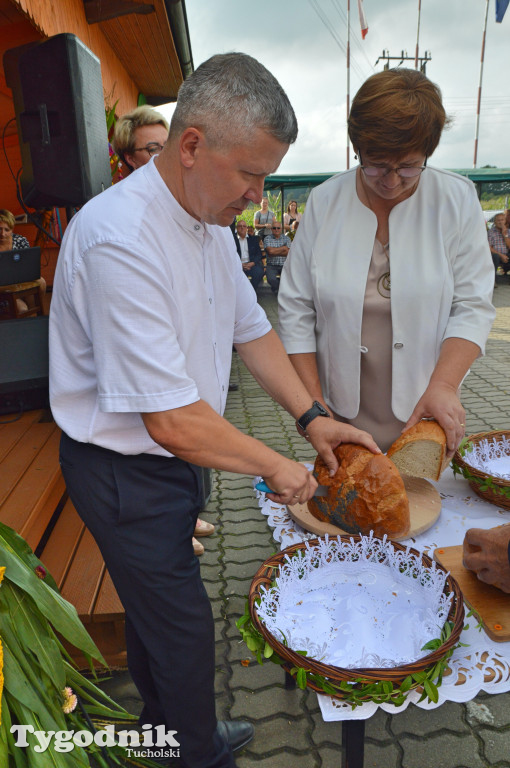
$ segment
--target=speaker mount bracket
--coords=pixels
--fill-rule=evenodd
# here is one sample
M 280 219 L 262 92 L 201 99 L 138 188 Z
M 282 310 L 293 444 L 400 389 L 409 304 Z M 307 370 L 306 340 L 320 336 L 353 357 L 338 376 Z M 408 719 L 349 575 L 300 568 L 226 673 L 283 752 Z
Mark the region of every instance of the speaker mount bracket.
M 83 0 L 86 18 L 89 25 L 113 19 L 124 15 L 133 14 L 148 14 L 152 13 L 156 10 L 153 5 L 133 0 Z

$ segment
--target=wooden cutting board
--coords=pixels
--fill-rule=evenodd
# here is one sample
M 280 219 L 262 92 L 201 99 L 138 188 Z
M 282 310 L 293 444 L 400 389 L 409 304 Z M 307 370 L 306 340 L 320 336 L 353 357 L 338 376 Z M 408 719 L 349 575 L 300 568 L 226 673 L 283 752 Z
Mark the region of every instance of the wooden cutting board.
M 405 539 L 415 536 L 429 529 L 438 519 L 441 509 L 441 499 L 439 493 L 431 483 L 424 478 L 403 477 L 403 478 L 410 505 L 410 516 L 411 528 L 409 533 L 393 540 Z M 336 536 L 347 532 L 332 524 L 320 521 L 311 515 L 306 504 L 295 504 L 288 507 L 289 515 L 303 528 L 320 536 L 327 534 Z
M 477 612 L 481 619 L 485 630 L 491 639 L 497 642 L 510 642 L 510 596 L 497 588 L 479 581 L 473 572 L 463 567 L 462 560 L 463 545 L 443 547 L 434 550 L 434 559 L 444 567 L 457 580 L 465 601 Z M 474 616 L 467 621 L 476 621 Z

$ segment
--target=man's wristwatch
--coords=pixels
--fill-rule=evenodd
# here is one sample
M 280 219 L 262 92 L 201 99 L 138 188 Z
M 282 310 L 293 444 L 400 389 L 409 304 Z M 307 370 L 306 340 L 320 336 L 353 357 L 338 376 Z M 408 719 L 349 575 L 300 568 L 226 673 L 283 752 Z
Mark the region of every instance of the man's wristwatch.
M 306 429 L 310 422 L 319 416 L 330 417 L 329 413 L 320 402 L 314 400 L 312 407 L 305 412 L 296 422 L 296 427 L 298 431 L 302 436 L 306 436 Z

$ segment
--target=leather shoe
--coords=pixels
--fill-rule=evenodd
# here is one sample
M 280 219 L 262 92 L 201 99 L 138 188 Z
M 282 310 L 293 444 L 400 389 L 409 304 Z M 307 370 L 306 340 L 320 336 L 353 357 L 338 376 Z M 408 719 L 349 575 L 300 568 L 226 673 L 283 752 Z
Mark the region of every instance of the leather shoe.
M 194 532 L 194 537 L 201 537 L 208 536 L 214 533 L 215 529 L 214 525 L 198 518 L 196 524 Z
M 251 741 L 254 735 L 254 729 L 251 723 L 240 720 L 233 720 L 229 721 L 218 721 L 217 730 L 224 740 L 227 741 L 233 751 L 239 750 Z

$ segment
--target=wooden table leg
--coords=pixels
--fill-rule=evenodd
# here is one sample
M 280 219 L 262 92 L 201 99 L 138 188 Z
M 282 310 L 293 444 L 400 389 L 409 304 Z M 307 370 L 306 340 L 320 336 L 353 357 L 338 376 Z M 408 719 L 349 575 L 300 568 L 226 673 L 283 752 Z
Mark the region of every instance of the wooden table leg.
M 344 748 L 344 761 L 343 768 L 363 768 L 364 758 L 364 746 L 365 724 L 365 720 L 344 720 L 342 723 L 342 745 Z

